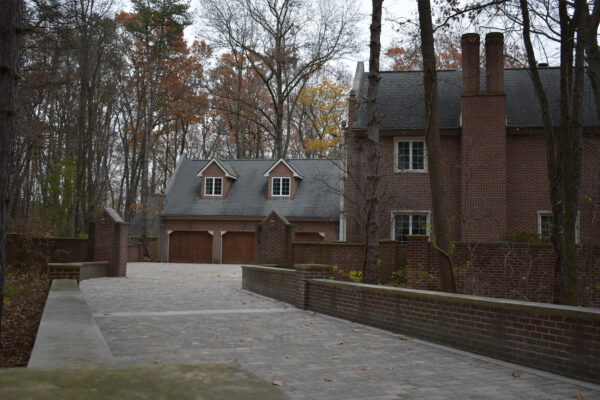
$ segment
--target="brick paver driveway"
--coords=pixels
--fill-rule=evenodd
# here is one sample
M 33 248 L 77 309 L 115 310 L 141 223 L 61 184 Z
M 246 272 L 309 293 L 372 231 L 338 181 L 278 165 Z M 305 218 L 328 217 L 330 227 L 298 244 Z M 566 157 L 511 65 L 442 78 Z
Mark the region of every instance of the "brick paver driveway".
M 81 282 L 81 288 L 114 357 L 117 364 L 222 362 L 235 363 L 266 381 L 280 383 L 291 399 L 367 399 L 371 400 L 410 399 L 570 399 L 580 393 L 587 400 L 600 398 L 600 390 L 597 386 L 480 357 L 353 323 L 296 309 L 286 304 L 255 295 L 241 289 L 241 270 L 240 266 L 184 264 L 129 263 L 127 278 L 103 278 Z

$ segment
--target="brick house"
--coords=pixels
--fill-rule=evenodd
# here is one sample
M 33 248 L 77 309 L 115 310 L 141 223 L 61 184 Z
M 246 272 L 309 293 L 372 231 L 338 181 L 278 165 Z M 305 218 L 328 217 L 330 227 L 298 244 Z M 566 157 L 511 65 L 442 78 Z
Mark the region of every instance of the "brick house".
M 160 216 L 160 261 L 211 263 L 255 263 L 255 226 L 275 209 L 293 224 L 295 241 L 338 240 L 339 230 L 341 168 L 338 161 L 326 160 L 192 160 L 184 157 L 179 162 L 168 186 L 164 206 Z
M 489 33 L 485 39 L 485 70 L 480 70 L 480 40 L 478 34 L 465 34 L 462 38 L 463 70 L 438 71 L 441 138 L 451 236 L 454 241 L 497 241 L 504 232 L 525 231 L 548 235 L 551 229 L 550 199 L 546 167 L 545 145 L 540 109 L 528 71 L 524 69 L 503 69 L 503 36 L 499 33 Z M 377 106 L 382 119 L 380 126 L 380 208 L 381 239 L 393 239 L 404 242 L 409 234 L 428 234 L 431 219 L 431 199 L 426 156 L 422 71 L 394 71 L 381 73 Z M 355 182 L 363 182 L 366 159 L 366 97 L 368 78 L 359 62 L 350 96 L 349 119 L 346 142 L 347 176 L 345 182 L 345 204 L 341 218 L 347 225 L 346 235 L 349 241 L 363 241 L 364 202 Z M 597 241 L 600 236 L 600 123 L 597 117 L 590 84 L 587 77 L 583 103 L 583 153 L 578 232 L 580 242 Z M 559 124 L 559 68 L 539 68 L 548 95 L 554 125 Z

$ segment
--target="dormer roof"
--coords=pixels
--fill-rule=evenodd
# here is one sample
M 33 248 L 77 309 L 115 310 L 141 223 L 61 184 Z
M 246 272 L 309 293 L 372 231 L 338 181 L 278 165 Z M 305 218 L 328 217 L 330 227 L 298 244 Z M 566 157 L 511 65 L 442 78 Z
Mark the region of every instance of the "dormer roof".
M 196 176 L 201 177 L 206 170 L 214 163 L 224 172 L 225 176 L 234 180 L 237 180 L 237 177 L 234 171 L 228 168 L 227 167 L 226 165 L 215 158 L 212 158 L 197 174 Z
M 275 169 L 280 163 L 282 163 L 292 172 L 294 177 L 300 179 L 304 179 L 301 173 L 296 169 L 295 169 L 287 162 L 282 158 L 281 158 L 275 162 L 264 174 L 265 175 L 262 176 L 267 177 L 270 175 L 271 171 Z

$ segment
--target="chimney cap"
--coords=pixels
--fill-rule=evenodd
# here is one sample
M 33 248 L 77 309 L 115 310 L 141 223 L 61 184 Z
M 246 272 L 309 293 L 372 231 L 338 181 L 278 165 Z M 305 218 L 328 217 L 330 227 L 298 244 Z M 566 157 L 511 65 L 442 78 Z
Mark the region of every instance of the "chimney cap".
M 461 42 L 464 43 L 466 42 L 471 43 L 479 42 L 480 41 L 480 37 L 479 34 L 475 33 L 466 33 L 461 36 Z
M 499 41 L 503 42 L 504 38 L 504 36 L 502 32 L 489 32 L 488 34 L 487 32 L 485 39 L 486 43 L 495 41 Z

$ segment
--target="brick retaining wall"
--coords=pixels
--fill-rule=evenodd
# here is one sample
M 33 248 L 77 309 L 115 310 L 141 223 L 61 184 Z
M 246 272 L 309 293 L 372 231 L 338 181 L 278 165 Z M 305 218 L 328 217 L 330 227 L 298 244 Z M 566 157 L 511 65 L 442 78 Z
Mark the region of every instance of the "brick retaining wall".
M 108 276 L 109 262 L 107 261 L 99 261 L 95 262 L 67 263 L 48 263 L 48 275 L 50 280 L 59 279 L 73 279 L 78 281 Z
M 305 274 L 306 269 L 293 270 L 255 266 L 249 267 L 243 266 L 243 285 L 245 289 L 269 296 L 273 292 L 276 298 L 301 306 L 303 301 L 308 309 L 366 324 L 516 363 L 580 379 L 596 382 L 600 381 L 600 310 L 595 309 L 516 301 L 428 291 L 359 284 L 322 279 L 314 279 L 315 275 L 327 273 L 329 267 L 313 268 L 316 274 Z M 296 282 L 296 294 L 292 303 L 292 283 Z
M 552 303 L 554 299 L 555 265 L 556 256 L 552 245 L 544 243 L 508 243 L 504 242 L 482 243 L 474 243 L 456 242 L 453 256 L 454 272 L 458 292 L 484 296 L 529 301 Z M 435 260 L 435 251 L 431 246 L 426 236 L 409 236 L 407 248 L 407 287 L 416 289 L 440 291 L 439 272 Z M 600 308 L 600 250 L 581 248 L 578 252 L 578 271 L 581 305 Z

